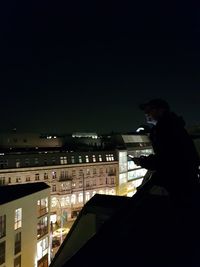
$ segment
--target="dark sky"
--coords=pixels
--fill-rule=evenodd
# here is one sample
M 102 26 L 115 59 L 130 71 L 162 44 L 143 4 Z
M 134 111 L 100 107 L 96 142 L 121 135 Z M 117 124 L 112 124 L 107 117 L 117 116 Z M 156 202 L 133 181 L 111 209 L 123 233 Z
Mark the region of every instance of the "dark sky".
M 140 124 L 144 123 L 144 116 L 137 106 L 141 103 L 155 97 L 162 97 L 168 101 L 174 111 L 185 118 L 187 125 L 200 124 L 200 25 L 198 1 L 186 3 L 173 1 L 164 4 L 163 1 L 79 1 L 26 1 L 8 0 L 1 4 L 1 42 L 0 46 L 1 90 L 1 118 L 0 131 L 6 131 L 15 127 L 20 131 L 53 132 L 94 131 L 100 132 L 121 131 L 134 131 Z

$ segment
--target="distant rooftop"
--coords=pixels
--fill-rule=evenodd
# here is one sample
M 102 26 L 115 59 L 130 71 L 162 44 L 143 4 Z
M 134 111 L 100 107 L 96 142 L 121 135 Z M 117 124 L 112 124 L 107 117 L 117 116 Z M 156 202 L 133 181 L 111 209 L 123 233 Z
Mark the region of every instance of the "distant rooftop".
M 49 187 L 46 183 L 42 182 L 38 182 L 36 183 L 32 183 L 13 185 L 8 185 L 0 186 L 0 205 L 3 204 L 7 203 L 26 196 L 43 190 L 49 188 Z
M 97 139 L 98 137 L 97 133 L 93 133 L 83 132 L 76 132 L 72 134 L 73 139 L 74 137 L 83 138 L 83 137 L 86 138 L 90 138 Z

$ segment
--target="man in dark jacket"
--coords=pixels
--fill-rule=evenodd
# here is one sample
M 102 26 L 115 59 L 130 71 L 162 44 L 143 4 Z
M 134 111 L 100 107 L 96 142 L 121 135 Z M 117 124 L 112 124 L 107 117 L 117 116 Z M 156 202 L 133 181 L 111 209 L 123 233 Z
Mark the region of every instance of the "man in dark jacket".
M 168 191 L 171 198 L 175 201 L 181 202 L 186 199 L 190 199 L 191 195 L 198 184 L 198 177 L 199 157 L 192 139 L 184 127 L 185 125 L 184 120 L 171 111 L 167 102 L 161 99 L 154 99 L 146 103 L 139 106 L 144 112 L 148 123 L 152 123 L 153 125 L 150 135 L 150 139 L 152 143 L 154 154 L 144 157 L 133 159 L 136 164 L 150 170 L 155 170 L 155 183 L 163 187 Z
M 140 107 L 144 112 L 148 122 L 153 124 L 150 134 L 150 138 L 154 152 L 154 154 L 144 157 L 133 159 L 135 163 L 147 169 L 155 171 L 151 181 L 156 185 L 163 187 L 168 191 L 171 216 L 171 223 L 165 231 L 169 231 L 169 236 L 173 230 L 174 245 L 172 251 L 179 263 L 179 259 L 184 257 L 185 266 L 197 266 L 199 263 L 199 244 L 200 234 L 199 227 L 200 221 L 198 218 L 200 198 L 198 177 L 199 163 L 199 157 L 192 139 L 184 127 L 185 124 L 183 119 L 170 110 L 170 108 L 167 102 L 161 99 L 154 99 L 145 104 L 141 105 Z M 168 251 L 168 246 L 164 248 Z M 179 266 L 177 263 L 173 266 Z

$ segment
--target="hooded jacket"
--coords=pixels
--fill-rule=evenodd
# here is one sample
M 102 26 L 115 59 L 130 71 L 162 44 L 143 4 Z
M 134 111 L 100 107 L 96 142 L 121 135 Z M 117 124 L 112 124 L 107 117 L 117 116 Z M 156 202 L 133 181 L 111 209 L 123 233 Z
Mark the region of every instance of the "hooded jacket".
M 185 123 L 182 117 L 178 117 L 175 113 L 166 111 L 163 115 L 158 121 L 156 125 L 151 128 L 150 138 L 154 152 L 154 154 L 142 158 L 140 162 L 142 167 L 152 170 L 156 170 L 160 186 L 161 185 L 170 191 L 176 190 L 174 191 L 180 190 L 184 191 L 188 190 L 196 184 L 198 183 L 197 177 L 198 171 L 199 162 L 199 157 L 195 147 L 192 139 L 188 133 L 185 128 Z

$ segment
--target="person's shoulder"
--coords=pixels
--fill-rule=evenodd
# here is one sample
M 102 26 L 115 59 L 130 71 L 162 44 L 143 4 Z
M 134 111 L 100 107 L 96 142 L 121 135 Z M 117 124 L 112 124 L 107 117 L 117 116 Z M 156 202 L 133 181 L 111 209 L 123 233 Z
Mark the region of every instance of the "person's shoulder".
M 177 127 L 184 128 L 185 126 L 185 122 L 183 118 L 184 117 L 179 116 L 173 112 L 169 112 L 165 114 L 164 115 L 161 119 L 160 121 L 160 125 L 165 126 L 170 124 L 172 128 L 174 126 Z

